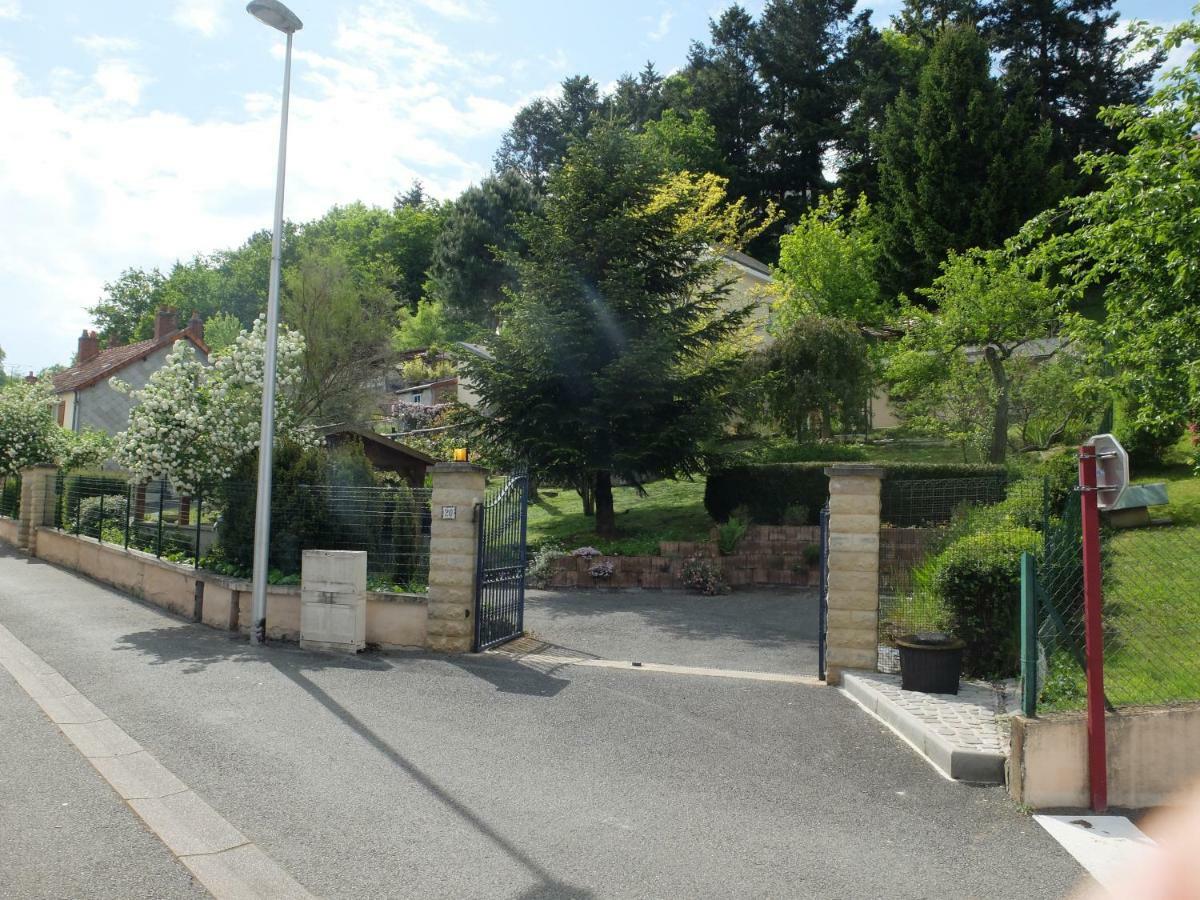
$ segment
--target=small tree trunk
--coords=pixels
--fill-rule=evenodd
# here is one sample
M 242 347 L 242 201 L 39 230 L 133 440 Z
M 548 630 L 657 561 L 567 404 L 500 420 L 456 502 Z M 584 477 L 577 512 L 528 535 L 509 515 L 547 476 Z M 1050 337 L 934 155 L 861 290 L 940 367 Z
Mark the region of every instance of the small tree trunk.
M 606 470 L 598 470 L 595 475 L 595 501 L 596 533 L 602 537 L 614 537 L 616 532 L 614 504 L 610 472 Z
M 1004 367 L 1004 362 L 995 346 L 988 346 L 984 354 L 998 392 L 994 413 L 988 462 L 1000 464 L 1005 462 L 1008 444 L 1009 411 L 1010 407 L 1010 382 Z
M 583 510 L 583 514 L 590 517 L 595 515 L 595 504 L 594 485 L 591 480 L 591 476 L 584 474 L 578 481 L 576 489 L 581 498 Z

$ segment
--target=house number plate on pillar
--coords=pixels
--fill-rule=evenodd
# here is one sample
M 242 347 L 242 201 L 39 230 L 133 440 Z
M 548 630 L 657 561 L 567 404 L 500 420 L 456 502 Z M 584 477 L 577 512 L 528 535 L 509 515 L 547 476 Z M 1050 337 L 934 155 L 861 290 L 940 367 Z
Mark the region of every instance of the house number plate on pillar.
M 441 518 L 445 520 L 456 520 L 457 506 L 441 506 Z

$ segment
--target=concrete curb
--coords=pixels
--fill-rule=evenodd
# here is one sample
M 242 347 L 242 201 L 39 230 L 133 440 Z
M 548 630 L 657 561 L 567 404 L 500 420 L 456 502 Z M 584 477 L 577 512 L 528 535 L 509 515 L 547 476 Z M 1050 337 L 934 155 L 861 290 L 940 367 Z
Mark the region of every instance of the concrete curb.
M 898 706 L 852 671 L 844 671 L 842 689 L 869 712 L 893 730 L 950 779 L 980 783 L 1001 784 L 1005 782 L 1005 754 L 966 749 L 953 744 L 934 732 L 914 715 Z

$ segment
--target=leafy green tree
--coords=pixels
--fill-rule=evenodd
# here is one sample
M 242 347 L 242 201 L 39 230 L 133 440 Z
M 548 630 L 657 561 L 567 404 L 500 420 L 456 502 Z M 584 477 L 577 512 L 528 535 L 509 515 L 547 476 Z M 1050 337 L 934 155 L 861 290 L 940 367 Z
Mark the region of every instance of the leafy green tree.
M 538 199 L 533 186 L 516 172 L 508 171 L 484 179 L 479 185 L 467 188 L 447 209 L 444 224 L 433 245 L 429 270 L 429 293 L 448 311 L 471 323 L 494 329 L 499 320 L 498 309 L 505 291 L 515 284 L 515 274 L 508 257 L 525 251 L 524 241 L 514 226 L 520 217 L 537 209 Z M 423 315 L 419 308 L 414 315 Z
M 879 254 L 877 234 L 865 196 L 853 205 L 840 190 L 820 199 L 780 241 L 780 255 L 772 287 L 776 295 L 776 321 L 783 330 L 812 316 L 842 318 L 858 324 L 881 324 L 889 318 L 890 311 L 882 302 L 876 271 Z
M 998 247 L 1030 217 L 1060 197 L 1058 174 L 1049 163 L 1051 136 L 1049 127 L 1038 123 L 1028 94 L 1006 102 L 991 71 L 987 43 L 973 27 L 956 25 L 943 28 L 921 73 L 917 96 L 901 94 L 891 108 L 881 137 L 880 174 L 881 279 L 886 294 L 909 293 L 930 283 L 949 251 Z
M 481 329 L 460 316 L 450 314 L 443 301 L 428 299 L 420 303 L 415 314 L 404 308 L 398 311 L 398 324 L 392 339 L 394 350 L 399 351 L 449 348 L 457 341 L 472 340 L 480 335 Z
M 360 422 L 369 415 L 374 397 L 371 385 L 377 382 L 394 361 L 390 333 L 382 324 L 389 321 L 393 299 L 387 289 L 355 273 L 344 250 L 334 247 L 316 247 L 305 251 L 296 265 L 286 273 L 281 309 L 283 320 L 304 337 L 300 387 L 297 393 L 297 412 L 305 419 L 322 423 Z
M 903 403 L 907 414 L 954 437 L 984 447 L 989 462 L 1003 463 L 1007 454 L 1014 379 L 1023 347 L 1054 334 L 1059 320 L 1056 294 L 1042 281 L 1031 277 L 999 251 L 951 252 L 941 274 L 926 293 L 937 309 L 936 314 L 915 306 L 902 311 L 900 320 L 908 330 L 889 362 L 888 376 L 893 386 L 892 396 Z
M 131 268 L 125 270 L 117 280 L 104 284 L 104 294 L 96 304 L 88 309 L 101 337 L 108 345 L 125 344 L 152 337 L 154 313 L 162 301 L 162 292 L 165 279 L 157 269 L 148 270 Z
M 60 436 L 65 433 L 56 424 L 53 411 L 52 389 L 48 381 L 29 383 L 22 379 L 12 379 L 0 387 L 0 475 L 12 475 L 27 467 L 57 463 L 60 447 Z
M 204 324 L 204 340 L 213 354 L 219 353 L 234 343 L 242 329 L 241 323 L 234 314 L 221 312 L 211 317 Z
M 1128 146 L 1128 151 L 1086 154 L 1081 162 L 1084 174 L 1100 181 L 1103 187 L 1086 195 L 1065 199 L 1058 208 L 1031 222 L 1021 235 L 1021 245 L 1031 247 L 1032 260 L 1060 282 L 1066 297 L 1077 309 L 1087 307 L 1095 293 L 1102 295 L 1104 315 L 1098 319 L 1076 313 L 1068 317 L 1068 329 L 1083 346 L 1091 348 L 1113 373 L 1108 381 L 1126 415 L 1129 438 L 1159 448 L 1200 412 L 1200 301 L 1200 229 L 1194 211 L 1200 207 L 1200 142 L 1195 139 L 1195 127 L 1200 118 L 1200 96 L 1195 89 L 1200 73 L 1200 57 L 1193 52 L 1184 65 L 1164 75 L 1160 88 L 1143 104 L 1118 106 L 1105 111 L 1102 118 Z M 1154 54 L 1200 38 L 1200 24 L 1193 20 L 1164 33 L 1143 30 L 1144 49 Z
M 614 476 L 636 482 L 650 473 L 673 475 L 696 471 L 702 464 L 701 442 L 720 428 L 727 412 L 726 386 L 741 357 L 728 343 L 744 319 L 744 311 L 721 311 L 729 286 L 717 276 L 719 260 L 710 250 L 710 243 L 732 244 L 743 229 L 745 210 L 740 205 L 698 206 L 696 198 L 709 190 L 686 175 L 664 184 L 657 166 L 625 129 L 601 126 L 571 148 L 566 163 L 551 176 L 542 210 L 518 225 L 530 249 L 517 263 L 518 281 L 500 333 L 487 340 L 492 359 L 466 358 L 463 363 L 489 414 L 477 420 L 482 436 L 506 447 L 541 475 L 594 487 L 597 532 L 610 536 L 616 529 L 611 485 Z
M 841 319 L 812 316 L 796 319 L 780 329 L 774 342 L 757 354 L 755 392 L 759 403 L 758 416 L 779 426 L 801 443 L 814 437 L 832 437 L 836 430 L 847 431 L 861 427 L 874 382 L 874 371 L 866 341 L 857 327 Z
M 718 174 L 726 174 L 729 168 L 721 157 L 716 141 L 715 131 L 704 110 L 696 110 L 687 121 L 675 110 L 669 109 L 662 113 L 661 118 L 646 123 L 644 129 L 638 138 L 649 155 L 657 160 L 662 171 L 672 173 L 686 171 L 697 173 L 711 172 Z

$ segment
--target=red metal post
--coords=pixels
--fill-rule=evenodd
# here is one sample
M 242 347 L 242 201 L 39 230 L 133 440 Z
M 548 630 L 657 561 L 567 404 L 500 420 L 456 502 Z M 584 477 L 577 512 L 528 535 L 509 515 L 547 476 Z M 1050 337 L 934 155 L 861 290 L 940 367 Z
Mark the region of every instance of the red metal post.
M 1107 779 L 1104 693 L 1101 568 L 1096 454 L 1093 446 L 1081 446 L 1079 450 L 1079 478 L 1082 524 L 1082 540 L 1087 698 L 1088 759 L 1092 811 L 1103 812 L 1107 809 Z

